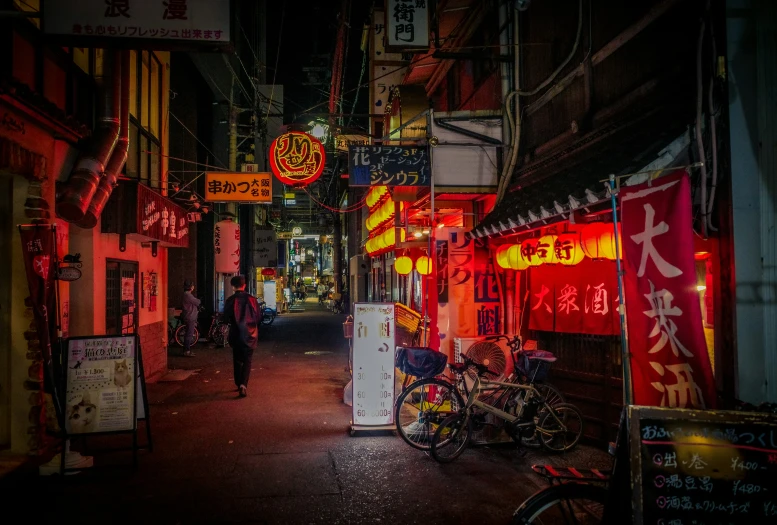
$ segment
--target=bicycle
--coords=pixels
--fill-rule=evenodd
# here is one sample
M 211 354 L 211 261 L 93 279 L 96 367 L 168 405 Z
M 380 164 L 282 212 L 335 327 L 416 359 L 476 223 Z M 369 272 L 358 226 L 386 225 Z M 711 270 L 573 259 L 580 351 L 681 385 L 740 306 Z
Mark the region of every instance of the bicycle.
M 433 458 L 440 463 L 448 463 L 459 457 L 468 446 L 476 422 L 480 422 L 483 413 L 491 414 L 503 420 L 508 434 L 516 443 L 521 444 L 523 437 L 537 437 L 541 446 L 551 452 L 563 452 L 572 449 L 580 440 L 583 430 L 583 416 L 574 405 L 567 403 L 558 403 L 551 407 L 534 385 L 537 376 L 543 379 L 550 366 L 556 359 L 550 352 L 537 351 L 521 353 L 529 362 L 532 376 L 528 384 L 483 380 L 482 376 L 495 373 L 488 368 L 488 362 L 473 365 L 478 372 L 471 393 L 462 409 L 444 419 L 437 428 L 431 442 L 430 451 Z M 513 406 L 505 406 L 506 411 L 479 398 L 480 393 L 495 390 L 501 392 L 502 397 L 506 395 Z
M 413 362 L 404 360 L 398 355 L 397 366 L 406 376 L 395 405 L 395 424 L 397 432 L 407 444 L 416 449 L 427 451 L 431 448 L 431 440 L 436 429 L 443 419 L 465 406 L 465 400 L 470 397 L 470 390 L 464 376 L 476 363 L 463 355 L 463 363 L 451 363 L 447 365 L 456 378 L 452 381 L 438 377 L 444 371 L 447 359 L 444 355 L 429 349 L 421 348 L 409 348 L 410 353 L 419 354 L 410 357 L 414 360 L 427 359 L 426 367 L 413 366 Z M 523 352 L 521 348 L 521 341 L 519 337 L 496 336 L 491 341 L 506 339 L 513 361 L 513 373 L 505 380 L 509 383 L 523 383 L 527 381 L 526 365 L 521 363 Z M 544 382 L 536 387 L 551 406 L 566 402 L 563 396 L 552 384 Z M 537 448 L 541 446 L 534 436 L 523 436 L 522 443 L 526 448 Z M 496 402 L 501 406 L 505 407 L 507 399 L 500 397 Z M 517 405 L 511 403 L 508 408 L 512 410 Z M 417 377 L 417 381 L 411 382 L 410 377 Z M 479 425 L 488 424 L 483 421 L 479 421 Z
M 184 348 L 185 339 L 188 325 L 183 318 L 183 313 L 176 317 L 178 324 L 174 332 L 174 339 L 177 345 Z M 199 323 L 195 322 L 193 338 L 193 345 L 199 341 L 200 334 L 199 331 Z M 205 307 L 200 306 L 197 312 L 202 312 Z
M 267 307 L 266 302 L 262 301 L 259 304 L 261 310 L 262 320 L 262 324 L 267 325 L 271 325 L 274 321 L 274 320 L 277 315 L 277 311 L 273 308 Z
M 222 347 L 226 347 L 228 340 L 229 328 L 229 324 L 224 321 L 222 315 L 218 312 L 214 312 L 211 318 L 211 322 L 208 334 L 208 339 L 218 346 Z

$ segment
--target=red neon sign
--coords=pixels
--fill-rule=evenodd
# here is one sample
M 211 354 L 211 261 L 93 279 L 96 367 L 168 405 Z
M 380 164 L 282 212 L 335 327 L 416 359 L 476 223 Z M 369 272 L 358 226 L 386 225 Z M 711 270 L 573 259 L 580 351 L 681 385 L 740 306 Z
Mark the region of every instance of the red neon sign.
M 270 160 L 271 168 L 276 177 L 283 183 L 295 187 L 306 186 L 316 181 L 322 173 L 325 165 L 325 156 L 324 147 L 320 141 L 308 134 L 303 132 L 292 131 L 280 136 L 273 141 L 270 148 Z

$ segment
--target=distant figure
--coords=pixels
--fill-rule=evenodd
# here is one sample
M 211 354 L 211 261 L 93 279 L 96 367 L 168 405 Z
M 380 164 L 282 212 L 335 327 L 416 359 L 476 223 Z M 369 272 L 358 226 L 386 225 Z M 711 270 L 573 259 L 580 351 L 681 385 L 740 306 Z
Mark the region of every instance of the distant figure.
M 319 304 L 323 304 L 324 302 L 327 291 L 327 287 L 324 283 L 323 281 L 320 281 L 317 287 L 317 292 L 319 303 Z
M 183 308 L 182 317 L 186 327 L 186 332 L 184 340 L 184 351 L 183 355 L 187 357 L 192 357 L 195 355 L 191 350 L 191 346 L 196 343 L 194 336 L 201 301 L 193 295 L 194 285 L 191 281 L 185 281 L 184 284 Z
M 230 326 L 229 335 L 229 343 L 233 352 L 234 381 L 240 396 L 245 398 L 250 375 L 253 353 L 257 345 L 259 332 L 259 326 L 261 322 L 261 314 L 257 300 L 245 291 L 246 285 L 244 276 L 234 276 L 230 282 L 234 292 L 225 302 L 224 315 Z

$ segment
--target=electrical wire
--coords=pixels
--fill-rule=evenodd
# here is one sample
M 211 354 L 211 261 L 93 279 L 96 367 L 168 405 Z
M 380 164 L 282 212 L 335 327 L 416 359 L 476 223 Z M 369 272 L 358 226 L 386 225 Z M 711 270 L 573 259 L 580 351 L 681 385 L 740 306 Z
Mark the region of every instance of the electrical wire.
M 331 207 L 325 204 L 317 199 L 309 192 L 307 187 L 302 187 L 303 191 L 308 195 L 311 200 L 323 208 L 335 213 L 348 213 L 356 211 L 366 206 L 367 193 L 364 197 L 361 201 L 351 206 L 342 209 Z
M 223 169 L 227 169 L 226 165 L 195 135 L 183 122 L 168 109 L 168 114 L 174 118 L 203 148 L 214 157 L 214 159 L 220 163 L 223 167 Z
M 277 72 L 279 61 L 282 39 L 284 25 L 285 13 L 286 2 L 283 2 L 278 40 L 278 44 L 276 56 L 275 70 L 273 74 L 273 79 L 270 97 L 270 104 L 268 104 L 267 114 L 265 120 L 269 120 L 270 111 L 270 107 L 273 101 L 274 97 L 274 93 L 276 82 L 277 76 Z

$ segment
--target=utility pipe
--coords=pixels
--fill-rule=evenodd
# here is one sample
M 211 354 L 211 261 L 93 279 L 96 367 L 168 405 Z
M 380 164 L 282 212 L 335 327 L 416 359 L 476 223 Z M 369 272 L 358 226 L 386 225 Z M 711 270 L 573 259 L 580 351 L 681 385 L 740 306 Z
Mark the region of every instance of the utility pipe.
M 703 113 L 702 112 L 704 99 L 703 92 L 703 78 L 702 59 L 703 43 L 706 23 L 702 20 L 700 26 L 699 35 L 697 43 L 697 55 L 696 74 L 697 94 L 695 132 L 699 158 L 702 163 L 700 167 L 701 177 L 700 191 L 701 209 L 701 233 L 703 238 L 707 239 L 707 173 L 705 164 L 706 158 L 702 130 Z
M 120 108 L 120 121 L 119 138 L 106 167 L 104 176 L 101 180 L 95 194 L 90 203 L 89 207 L 82 220 L 77 223 L 78 227 L 94 229 L 116 185 L 122 169 L 127 160 L 129 144 L 129 112 L 130 90 L 130 52 L 126 50 L 121 52 L 119 56 L 121 87 Z
M 103 74 L 96 79 L 98 100 L 98 109 L 97 126 L 78 158 L 68 180 L 57 195 L 56 214 L 68 222 L 77 222 L 82 220 L 96 192 L 108 161 L 118 140 L 120 124 L 119 112 L 120 94 L 120 68 L 115 65 L 119 52 L 106 51 L 103 56 Z

